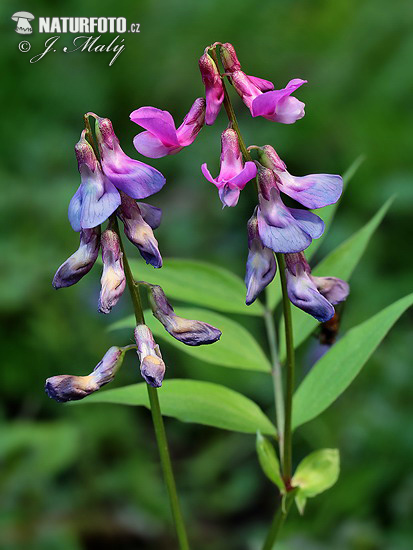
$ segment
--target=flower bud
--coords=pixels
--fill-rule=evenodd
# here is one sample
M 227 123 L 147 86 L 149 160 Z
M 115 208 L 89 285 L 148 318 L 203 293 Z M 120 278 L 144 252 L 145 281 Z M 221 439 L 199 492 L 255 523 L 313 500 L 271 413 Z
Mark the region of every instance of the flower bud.
M 150 263 L 153 267 L 158 268 L 162 267 L 162 258 L 158 248 L 158 243 L 150 225 L 143 219 L 140 208 L 135 201 L 125 194 L 121 193 L 122 202 L 118 214 L 124 225 L 124 231 L 129 240 L 139 249 L 141 255 L 145 260 L 147 264 Z
M 277 267 L 273 251 L 263 245 L 258 233 L 257 207 L 248 222 L 248 246 L 249 250 L 246 268 L 245 282 L 247 289 L 246 304 L 251 305 L 268 284 L 272 281 L 276 273 Z
M 220 338 L 222 334 L 220 330 L 207 323 L 195 320 L 189 320 L 178 316 L 168 301 L 162 288 L 158 285 L 147 284 L 150 291 L 150 301 L 153 314 L 161 323 L 170 335 L 187 345 L 196 346 L 214 343 Z
M 46 380 L 45 390 L 49 397 L 58 402 L 64 402 L 81 399 L 100 389 L 104 385 L 112 381 L 116 373 L 121 366 L 123 361 L 125 350 L 113 345 L 106 353 L 90 375 L 84 376 L 61 375 L 52 377 Z
M 108 314 L 118 301 L 124 290 L 126 285 L 126 280 L 123 267 L 123 255 L 121 251 L 119 237 L 113 229 L 109 228 L 102 233 L 101 242 L 102 249 L 103 271 L 101 279 L 101 289 L 98 308 L 101 313 Z
M 219 112 L 224 99 L 224 90 L 220 72 L 213 59 L 208 52 L 210 48 L 206 48 L 204 53 L 199 60 L 199 66 L 203 83 L 206 91 L 206 104 L 205 123 L 210 126 L 214 123 Z
M 226 71 L 230 72 L 242 69 L 241 68 L 241 64 L 239 63 L 235 49 L 232 44 L 228 43 L 221 44 L 220 52 L 222 63 Z
M 159 346 L 155 342 L 152 334 L 149 328 L 145 325 L 141 324 L 136 327 L 134 333 L 137 346 L 137 352 L 140 362 L 140 370 L 142 376 L 149 385 L 156 388 L 161 387 L 165 372 L 165 365 L 162 358 Z
M 71 286 L 76 283 L 91 270 L 97 258 L 100 245 L 100 226 L 90 229 L 85 229 L 80 231 L 80 244 L 78 250 L 74 253 L 60 266 L 55 275 L 52 284 L 55 289 Z

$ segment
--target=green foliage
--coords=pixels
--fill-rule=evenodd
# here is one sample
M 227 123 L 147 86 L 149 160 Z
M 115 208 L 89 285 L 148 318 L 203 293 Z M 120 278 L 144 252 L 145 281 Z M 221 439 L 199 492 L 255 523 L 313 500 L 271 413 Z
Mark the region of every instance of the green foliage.
M 292 479 L 292 485 L 299 488 L 295 498 L 297 506 L 301 514 L 303 514 L 307 498 L 311 498 L 325 491 L 334 485 L 338 479 L 340 470 L 340 461 L 338 449 L 322 449 L 311 453 L 299 463 Z
M 279 488 L 282 493 L 286 490 L 281 476 L 279 460 L 273 445 L 267 437 L 263 436 L 258 430 L 256 440 L 256 449 L 260 466 L 267 477 Z
M 195 346 L 188 346 L 177 340 L 167 333 L 162 324 L 153 317 L 150 311 L 145 312 L 146 322 L 155 336 L 161 338 L 180 350 L 199 360 L 225 367 L 264 372 L 270 372 L 271 366 L 263 351 L 252 335 L 240 324 L 222 315 L 211 311 L 195 308 L 176 308 L 177 314 L 188 319 L 195 319 L 207 322 L 220 329 L 222 333 L 220 340 L 211 345 Z M 128 328 L 133 330 L 136 324 L 134 316 L 130 316 L 117 322 L 110 326 L 111 330 L 123 329 Z
M 366 321 L 353 328 L 318 361 L 296 391 L 293 402 L 293 427 L 299 426 L 319 415 L 340 396 L 356 376 L 391 328 L 398 319 L 413 303 L 413 293 L 394 303 Z
M 357 265 L 361 259 L 372 236 L 383 219 L 394 198 L 390 198 L 386 202 L 366 225 L 348 239 L 334 250 L 313 269 L 313 276 L 333 276 L 348 281 Z M 294 346 L 297 347 L 306 340 L 318 325 L 318 321 L 308 314 L 293 306 L 292 312 L 294 335 Z M 285 343 L 282 338 L 280 346 L 280 357 L 283 361 L 285 357 Z M 280 322 L 280 333 L 283 333 L 283 321 Z
M 173 379 L 164 382 L 162 387 L 158 391 L 162 413 L 185 422 L 192 422 L 224 429 L 248 433 L 256 433 L 258 430 L 267 434 L 275 434 L 275 428 L 259 407 L 250 399 L 235 391 L 220 385 L 202 381 Z M 141 383 L 133 385 L 95 393 L 82 402 L 75 402 L 84 404 L 97 403 L 107 403 L 149 407 L 146 383 Z
M 251 306 L 245 306 L 245 300 L 246 290 L 243 281 L 238 277 L 224 268 L 202 261 L 188 260 L 168 258 L 164 260 L 163 269 L 154 271 L 151 266 L 143 267 L 141 262 L 131 260 L 131 268 L 137 280 L 145 280 L 161 286 L 168 297 L 197 305 L 205 306 L 220 311 L 250 315 L 260 315 L 262 311 L 261 303 L 256 303 Z

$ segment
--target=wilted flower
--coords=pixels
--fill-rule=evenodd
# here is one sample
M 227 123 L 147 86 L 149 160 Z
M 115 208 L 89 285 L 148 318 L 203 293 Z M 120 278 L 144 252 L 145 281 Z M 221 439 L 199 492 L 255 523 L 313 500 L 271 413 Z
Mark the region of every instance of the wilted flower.
M 111 121 L 107 118 L 102 118 L 92 114 L 96 119 L 96 135 L 100 153 L 103 172 L 112 183 L 120 190 L 124 192 L 132 198 L 139 199 L 145 198 L 159 191 L 165 183 L 165 178 L 158 170 L 144 163 L 131 158 L 124 153 L 120 146 L 119 141 L 114 132 Z
M 125 349 L 113 346 L 106 353 L 102 359 L 95 368 L 92 373 L 87 376 L 81 376 L 63 375 L 51 377 L 46 380 L 45 390 L 49 397 L 59 402 L 65 402 L 73 400 L 80 400 L 98 390 L 104 385 L 112 381 L 116 373 L 122 365 Z
M 147 264 L 150 263 L 153 267 L 158 268 L 162 267 L 162 259 L 158 247 L 158 243 L 151 227 L 143 218 L 140 208 L 133 199 L 121 192 L 121 197 L 122 201 L 119 209 L 118 214 L 124 225 L 124 230 L 127 237 L 139 250 L 141 255 L 145 260 Z
M 262 116 L 269 120 L 289 124 L 293 123 L 304 116 L 304 103 L 291 96 L 294 91 L 308 81 L 299 79 L 294 79 L 289 82 L 286 87 L 280 90 L 274 90 L 274 86 L 272 82 L 259 78 L 246 75 L 241 69 L 234 47 L 230 43 L 226 43 L 221 46 L 221 59 L 226 71 L 229 76 L 234 87 L 246 105 L 250 110 L 253 117 Z
M 75 194 L 70 201 L 68 215 L 72 228 L 76 231 L 83 229 L 91 229 L 101 224 L 115 211 L 120 204 L 120 196 L 115 186 L 103 173 L 92 147 L 86 139 L 86 131 L 83 130 L 80 139 L 75 148 L 79 171 L 81 176 L 81 184 Z
M 214 123 L 219 112 L 224 99 L 224 88 L 219 70 L 211 56 L 208 54 L 209 48 L 208 46 L 199 60 L 199 66 L 203 82 L 205 86 L 206 94 L 206 104 L 205 123 L 210 126 Z
M 214 343 L 221 337 L 221 331 L 209 324 L 201 321 L 185 319 L 175 314 L 174 310 L 168 301 L 162 288 L 158 285 L 146 284 L 150 292 L 150 301 L 154 316 L 160 321 L 169 334 L 186 345 L 195 346 Z
M 90 229 L 85 229 L 80 231 L 80 244 L 78 250 L 74 253 L 60 266 L 55 275 L 52 284 L 55 289 L 71 286 L 76 283 L 91 270 L 97 258 L 100 245 L 100 226 Z
M 205 162 L 201 167 L 202 172 L 206 179 L 212 183 L 218 188 L 223 207 L 227 206 L 234 207 L 238 202 L 240 192 L 250 180 L 256 176 L 257 169 L 254 163 L 249 161 L 243 164 L 242 156 L 239 145 L 237 133 L 233 129 L 229 128 L 221 134 L 221 166 L 219 175 L 215 178 L 212 177 Z
M 286 253 L 299 252 L 305 249 L 311 244 L 312 240 L 320 237 L 324 230 L 324 222 L 315 214 L 306 210 L 286 207 L 282 201 L 276 182 L 275 176 L 273 171 L 263 167 L 258 162 L 259 207 L 257 213 L 259 235 L 263 244 L 275 252 Z
M 140 360 L 140 370 L 142 376 L 148 384 L 156 388 L 161 387 L 165 372 L 165 365 L 162 358 L 159 346 L 155 342 L 152 334 L 149 328 L 146 325 L 142 324 L 136 327 L 134 332 L 137 348 L 137 353 Z
M 271 169 L 275 175 L 278 189 L 303 205 L 309 208 L 317 209 L 335 203 L 340 197 L 343 187 L 343 181 L 341 176 L 328 174 L 313 174 L 301 177 L 297 177 L 293 176 L 288 172 L 285 164 L 280 158 L 272 146 L 266 145 L 262 147 L 250 147 L 249 149 L 256 148 L 258 152 L 260 163 L 267 168 Z
M 123 257 L 118 234 L 110 227 L 102 233 L 101 240 L 103 267 L 103 271 L 101 279 L 101 289 L 98 308 L 101 313 L 108 314 L 118 301 L 124 290 L 126 285 L 126 280 L 123 267 Z
M 246 304 L 251 305 L 262 291 L 273 279 L 276 273 L 277 267 L 273 251 L 263 245 L 258 233 L 257 206 L 253 215 L 249 220 L 247 225 L 248 231 L 248 246 L 249 250 L 246 268 L 245 282 L 247 289 Z
M 152 158 L 159 158 L 168 155 L 177 153 L 186 146 L 192 144 L 204 124 L 205 114 L 205 98 L 198 98 L 195 101 L 180 127 L 176 129 L 174 121 L 170 113 L 153 107 L 142 107 L 132 112 L 130 116 L 131 120 L 146 130 L 134 137 L 134 145 L 138 152 L 145 156 Z
M 303 253 L 285 254 L 287 286 L 287 290 L 289 298 L 294 305 L 311 315 L 321 322 L 325 322 L 332 318 L 335 312 L 334 305 L 345 300 L 349 293 L 349 285 L 344 281 L 338 278 L 332 277 L 315 277 L 311 275 L 311 269 L 307 262 Z

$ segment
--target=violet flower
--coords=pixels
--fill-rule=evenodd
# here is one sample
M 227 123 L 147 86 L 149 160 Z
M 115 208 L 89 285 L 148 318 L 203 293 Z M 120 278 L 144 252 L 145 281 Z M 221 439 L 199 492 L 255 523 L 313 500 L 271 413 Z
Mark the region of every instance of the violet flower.
M 140 367 L 141 375 L 149 385 L 156 388 L 161 387 L 165 372 L 166 367 L 163 361 L 159 346 L 157 345 L 149 328 L 146 325 L 142 324 L 136 327 L 134 333 L 137 348 L 137 353 L 140 360 Z
M 207 47 L 204 52 L 199 61 L 199 66 L 203 83 L 204 83 L 206 92 L 206 106 L 205 121 L 206 125 L 212 125 L 215 121 L 219 112 L 224 99 L 224 90 L 220 72 L 213 59 L 208 52 L 210 47 Z
M 86 139 L 86 130 L 83 130 L 79 141 L 75 147 L 75 151 L 78 163 L 78 167 L 81 177 L 81 184 L 71 200 L 69 205 L 68 216 L 73 230 L 78 232 L 84 229 L 91 229 L 103 223 L 117 208 L 120 204 L 120 196 L 115 186 L 103 173 L 92 147 Z
M 121 205 L 118 211 L 118 215 L 124 224 L 124 232 L 128 239 L 138 248 L 141 255 L 147 263 L 150 263 L 153 267 L 158 268 L 162 267 L 162 258 L 158 247 L 158 243 L 151 227 L 143 218 L 140 208 L 136 202 L 124 193 L 121 192 Z
M 281 198 L 273 171 L 266 168 L 257 163 L 258 167 L 259 205 L 257 213 L 259 235 L 263 245 L 278 253 L 288 253 L 299 252 L 305 249 L 311 244 L 312 240 L 320 237 L 324 230 L 324 222 L 315 214 L 307 210 L 291 208 L 286 207 Z
M 110 382 L 114 379 L 116 373 L 120 368 L 122 364 L 125 352 L 125 348 L 120 348 L 113 345 L 106 353 L 90 375 L 84 376 L 61 375 L 48 378 L 45 385 L 45 390 L 49 397 L 58 402 L 64 402 L 81 399 L 100 389 L 104 385 Z
M 168 155 L 177 153 L 187 146 L 193 143 L 204 124 L 205 116 L 205 98 L 196 99 L 181 125 L 177 130 L 174 121 L 170 113 L 153 107 L 142 107 L 132 112 L 129 118 L 134 122 L 145 129 L 146 131 L 139 134 L 133 140 L 134 145 L 138 152 L 147 157 L 152 158 L 159 158 Z
M 118 301 L 124 291 L 126 284 L 126 279 L 123 267 L 123 255 L 121 248 L 119 237 L 115 230 L 110 227 L 102 233 L 101 240 L 103 267 L 103 271 L 101 279 L 101 289 L 98 308 L 101 313 L 108 314 Z
M 245 282 L 247 289 L 246 304 L 251 305 L 268 284 L 272 281 L 276 273 L 277 267 L 273 251 L 263 245 L 259 236 L 257 214 L 257 206 L 253 215 L 249 220 L 247 225 L 248 231 L 248 245 L 249 251 L 246 266 Z
M 190 346 L 195 346 L 211 344 L 217 341 L 221 336 L 221 331 L 210 324 L 196 320 L 190 320 L 176 315 L 173 308 L 168 301 L 162 288 L 158 285 L 153 285 L 145 282 L 150 292 L 150 301 L 153 314 L 161 323 L 169 334 L 179 341 Z
M 306 207 L 315 209 L 336 203 L 341 195 L 343 187 L 343 181 L 341 176 L 328 174 L 313 174 L 301 177 L 297 177 L 293 176 L 288 172 L 285 164 L 280 158 L 272 146 L 266 145 L 262 147 L 251 146 L 249 149 L 257 148 L 259 157 L 260 163 L 274 172 L 276 179 L 278 189 Z
M 202 172 L 206 179 L 215 185 L 219 191 L 219 196 L 224 206 L 234 207 L 238 203 L 240 192 L 250 180 L 256 176 L 257 169 L 254 163 L 249 161 L 243 164 L 242 156 L 239 145 L 237 133 L 233 129 L 229 128 L 221 134 L 221 166 L 219 175 L 215 178 L 212 177 L 205 162 L 201 167 Z
M 55 289 L 71 286 L 76 283 L 91 270 L 98 256 L 100 245 L 100 226 L 90 229 L 85 229 L 80 231 L 80 244 L 78 250 L 74 253 L 60 266 L 55 275 L 52 284 Z
M 226 71 L 235 89 L 242 99 L 245 104 L 250 110 L 253 117 L 262 116 L 269 120 L 287 124 L 291 124 L 305 115 L 304 109 L 305 104 L 294 97 L 290 97 L 292 93 L 307 81 L 300 79 L 294 79 L 289 82 L 286 87 L 280 90 L 274 90 L 274 86 L 272 82 L 256 77 L 246 75 L 241 69 L 234 47 L 230 43 L 226 43 L 221 46 L 221 59 Z
M 332 277 L 315 277 L 311 275 L 311 269 L 305 258 L 303 253 L 285 254 L 287 286 L 287 290 L 290 301 L 297 307 L 308 313 L 314 317 L 320 322 L 324 323 L 334 316 L 335 310 L 333 306 L 345 300 L 349 293 L 349 285 L 344 281 L 338 278 Z
M 111 121 L 107 118 L 102 118 L 92 114 L 96 119 L 96 134 L 101 160 L 102 169 L 107 178 L 120 190 L 135 199 L 143 199 L 159 191 L 164 185 L 166 180 L 162 174 L 154 168 L 144 163 L 131 158 L 124 153 L 120 146 L 119 141 L 114 132 Z

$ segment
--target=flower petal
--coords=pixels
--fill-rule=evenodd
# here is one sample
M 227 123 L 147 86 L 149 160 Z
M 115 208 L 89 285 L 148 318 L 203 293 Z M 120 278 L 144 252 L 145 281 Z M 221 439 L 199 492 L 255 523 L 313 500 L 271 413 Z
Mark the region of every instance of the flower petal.
M 73 230 L 77 232 L 81 231 L 82 228 L 81 223 L 81 207 L 82 203 L 81 194 L 81 189 L 82 185 L 80 185 L 70 201 L 68 211 L 68 215 L 69 221 Z
M 242 190 L 249 181 L 256 177 L 257 172 L 257 168 L 254 162 L 247 161 L 244 166 L 240 173 L 228 181 L 231 187 L 235 186 L 239 189 Z
M 236 189 L 230 188 L 228 184 L 224 184 L 219 190 L 219 196 L 224 208 L 225 207 L 235 207 L 239 201 L 240 191 L 237 187 Z
M 280 191 L 286 194 L 303 205 L 309 208 L 321 208 L 325 206 L 333 204 L 338 201 L 342 192 L 343 184 L 342 178 L 338 175 L 322 174 L 313 174 L 301 177 L 297 177 L 291 176 L 287 171 L 281 172 L 275 171 L 280 181 L 278 185 Z
M 251 105 L 251 112 L 253 117 L 262 116 L 270 120 L 289 124 L 294 122 L 304 116 L 304 104 L 295 98 L 289 97 L 294 91 L 307 81 L 299 79 L 292 79 L 284 89 L 271 91 L 261 94 L 254 98 Z
M 298 226 L 309 235 L 313 239 L 317 239 L 323 234 L 324 230 L 324 222 L 320 217 L 313 213 L 307 210 L 299 209 L 287 208 L 296 221 Z
M 349 287 L 348 283 L 338 278 L 334 277 L 317 277 L 311 276 L 312 279 L 318 290 L 330 303 L 334 304 L 338 304 L 346 299 L 349 293 Z
M 142 107 L 130 113 L 130 119 L 137 124 L 147 130 L 159 139 L 165 146 L 179 146 L 179 143 L 173 118 L 169 112 L 152 107 Z
M 193 143 L 204 124 L 205 118 L 205 107 L 206 103 L 204 98 L 197 98 L 194 102 L 182 123 L 177 130 L 176 133 L 178 141 L 181 146 L 187 146 Z
M 286 272 L 287 282 L 287 290 L 290 301 L 297 307 L 308 313 L 314 317 L 320 322 L 325 322 L 334 316 L 335 311 L 333 305 L 323 296 L 319 293 L 315 285 L 307 273 L 302 273 L 297 276 L 292 275 L 287 268 Z
M 162 209 L 149 204 L 141 202 L 137 203 L 143 219 L 152 229 L 156 229 L 160 226 L 162 217 Z
M 134 146 L 139 153 L 149 158 L 160 158 L 172 154 L 179 152 L 183 148 L 179 146 L 168 146 L 164 145 L 160 139 L 154 135 L 147 131 L 144 131 L 134 137 L 133 142 Z
M 260 91 L 264 92 L 274 90 L 274 84 L 268 80 L 262 79 L 258 77 L 247 75 L 247 77 Z
M 257 213 L 259 233 L 261 240 L 266 247 L 271 249 L 275 252 L 288 253 L 298 252 L 306 249 L 311 244 L 312 240 L 308 233 L 304 231 L 299 227 L 294 218 L 284 211 L 280 212 L 280 223 L 276 225 L 269 224 L 259 208 Z
M 204 176 L 207 180 L 215 185 L 219 188 L 223 185 L 217 181 L 217 178 L 213 178 L 208 169 L 206 163 L 203 163 L 201 166 L 201 170 Z

